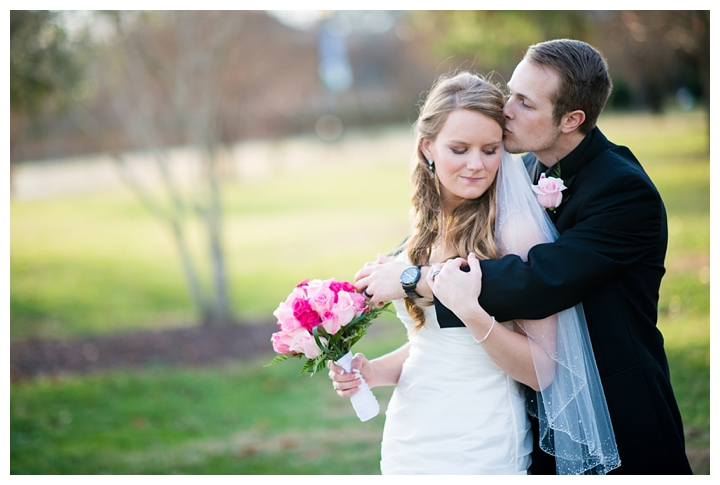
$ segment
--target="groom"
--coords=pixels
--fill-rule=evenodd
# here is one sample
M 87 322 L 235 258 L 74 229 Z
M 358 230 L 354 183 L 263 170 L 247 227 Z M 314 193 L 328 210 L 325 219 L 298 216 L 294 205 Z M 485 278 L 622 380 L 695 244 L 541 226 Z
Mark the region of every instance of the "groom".
M 672 389 L 662 336 L 656 326 L 659 291 L 667 244 L 666 214 L 659 192 L 629 149 L 612 144 L 595 125 L 612 88 L 604 58 L 589 44 L 572 40 L 554 40 L 531 46 L 507 83 L 511 93 L 504 110 L 506 116 L 505 149 L 512 153 L 529 153 L 523 158 L 534 184 L 542 174 L 556 176 L 558 167 L 565 186 L 562 203 L 550 215 L 560 235 L 554 243 L 539 245 L 530 250 L 526 264 L 516 255 L 481 262 L 482 278 L 481 306 L 499 321 L 518 319 L 541 319 L 582 302 L 622 464 L 613 474 L 692 474 L 685 452 L 682 421 Z M 554 458 L 536 448 L 530 472 L 534 474 L 555 474 Z M 449 327 L 454 316 L 436 300 L 439 325 Z

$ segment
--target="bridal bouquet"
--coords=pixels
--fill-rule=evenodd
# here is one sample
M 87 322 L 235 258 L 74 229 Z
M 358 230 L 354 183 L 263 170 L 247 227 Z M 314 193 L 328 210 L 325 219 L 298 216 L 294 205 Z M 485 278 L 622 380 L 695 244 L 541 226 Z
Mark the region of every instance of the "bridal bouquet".
M 295 287 L 286 300 L 280 304 L 273 314 L 278 320 L 279 331 L 273 334 L 271 340 L 275 351 L 279 354 L 267 365 L 271 365 L 292 358 L 306 359 L 299 374 L 309 371 L 312 375 L 324 369 L 329 361 L 334 361 L 349 373 L 352 359 L 351 348 L 367 331 L 373 319 L 388 308 L 389 304 L 377 309 L 349 282 L 337 282 L 332 278 L 327 280 L 305 280 Z M 360 387 L 360 391 L 351 397 L 351 401 L 360 419 L 366 421 L 379 413 L 379 404 L 364 380 Z

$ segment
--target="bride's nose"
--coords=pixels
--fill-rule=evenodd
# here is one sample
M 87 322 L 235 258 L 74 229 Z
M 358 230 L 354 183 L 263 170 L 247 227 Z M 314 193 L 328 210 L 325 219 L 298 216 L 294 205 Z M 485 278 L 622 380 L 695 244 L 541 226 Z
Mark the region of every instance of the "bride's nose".
M 466 165 L 469 170 L 475 171 L 479 171 L 484 168 L 484 164 L 482 158 L 482 154 L 478 154 L 470 157 L 468 160 Z

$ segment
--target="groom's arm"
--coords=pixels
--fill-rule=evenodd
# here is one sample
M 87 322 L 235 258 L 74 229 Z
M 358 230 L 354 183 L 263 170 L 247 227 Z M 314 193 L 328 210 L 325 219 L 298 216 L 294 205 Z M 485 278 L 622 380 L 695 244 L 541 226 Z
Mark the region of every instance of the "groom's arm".
M 594 184 L 592 194 L 584 194 L 576 211 L 576 224 L 561 235 L 556 242 L 536 246 L 530 250 L 527 262 L 512 254 L 497 260 L 482 261 L 483 287 L 479 300 L 482 307 L 500 321 L 516 319 L 541 319 L 575 305 L 618 277 L 656 248 L 664 233 L 664 209 L 659 195 L 644 177 L 619 175 Z M 452 326 L 454 315 L 436 300 L 436 308 L 441 326 Z M 655 270 L 664 271 L 661 266 Z

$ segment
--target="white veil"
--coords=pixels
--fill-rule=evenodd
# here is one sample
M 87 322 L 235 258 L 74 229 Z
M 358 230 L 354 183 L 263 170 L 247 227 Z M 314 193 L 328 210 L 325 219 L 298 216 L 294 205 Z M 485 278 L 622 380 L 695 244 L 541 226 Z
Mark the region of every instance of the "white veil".
M 557 313 L 556 332 L 539 331 L 539 327 L 535 328 L 532 321 L 518 321 L 522 328 L 532 341 L 531 350 L 542 392 L 528 390 L 528 412 L 539 419 L 539 442 L 541 449 L 556 457 L 557 474 L 605 474 L 621 465 L 613 430 L 590 341 L 582 304 Z M 528 237 L 535 242 L 551 242 L 558 238 L 558 233 L 531 189 L 531 183 L 521 159 L 507 154 L 503 149 L 503 158 L 498 174 L 497 211 L 495 227 L 497 244 L 503 254 L 517 254 L 526 259 Z

